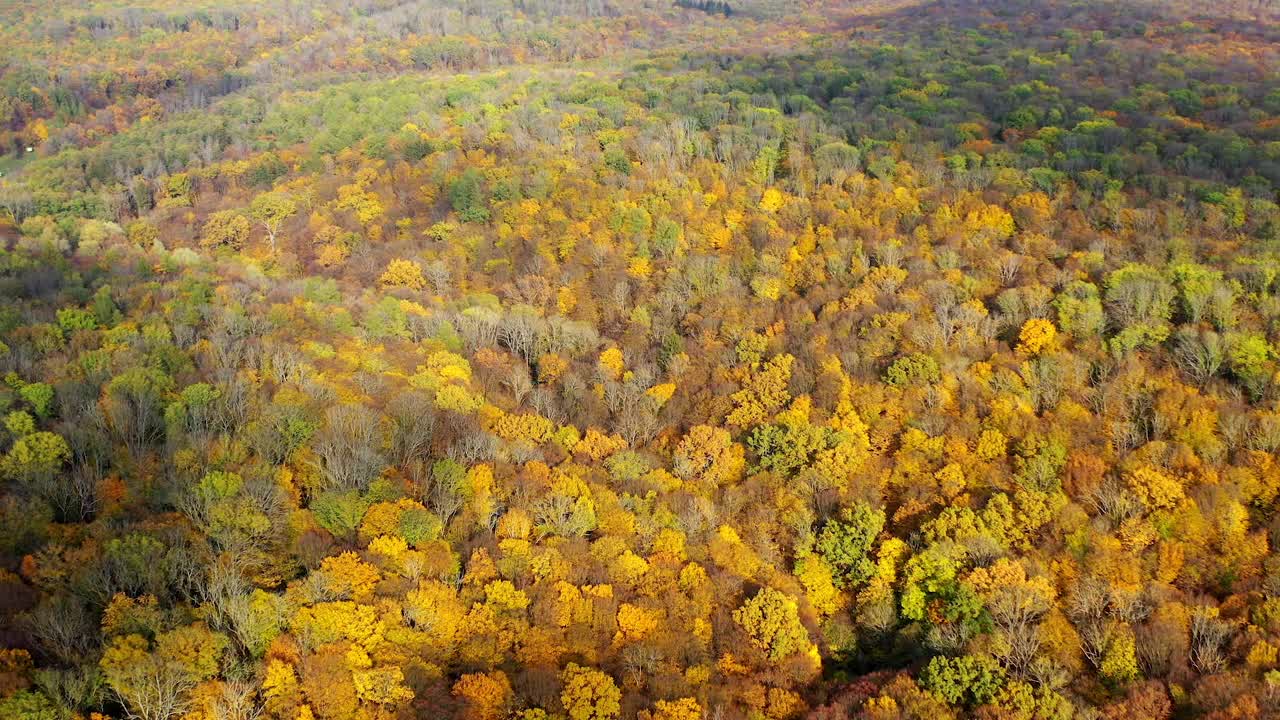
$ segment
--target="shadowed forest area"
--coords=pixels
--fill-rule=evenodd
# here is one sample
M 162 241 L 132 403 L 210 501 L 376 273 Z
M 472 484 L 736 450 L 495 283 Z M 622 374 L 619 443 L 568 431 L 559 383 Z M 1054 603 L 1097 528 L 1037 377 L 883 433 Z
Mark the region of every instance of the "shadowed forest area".
M 198 0 L 12 1 L 0 13 L 0 720 L 961 720 L 1253 720 L 1280 714 L 1280 354 L 1280 6 L 1274 1 L 916 0 Z

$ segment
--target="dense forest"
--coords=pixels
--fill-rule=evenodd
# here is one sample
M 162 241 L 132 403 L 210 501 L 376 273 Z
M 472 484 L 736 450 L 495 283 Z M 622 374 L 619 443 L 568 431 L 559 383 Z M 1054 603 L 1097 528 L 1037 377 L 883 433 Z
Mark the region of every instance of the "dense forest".
M 0 666 L 0 720 L 789 720 L 1156 720 L 1280 718 L 1280 7 L 1271 0 L 812 0 L 85 0 L 0 3 Z

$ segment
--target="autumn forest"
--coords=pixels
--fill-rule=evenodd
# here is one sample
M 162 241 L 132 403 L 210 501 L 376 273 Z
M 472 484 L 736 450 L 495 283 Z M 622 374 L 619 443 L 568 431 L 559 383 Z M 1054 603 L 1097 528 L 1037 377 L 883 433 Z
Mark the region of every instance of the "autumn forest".
M 1280 5 L 1274 0 L 131 0 L 8 0 L 0 15 L 0 720 L 1257 720 L 1280 717 Z

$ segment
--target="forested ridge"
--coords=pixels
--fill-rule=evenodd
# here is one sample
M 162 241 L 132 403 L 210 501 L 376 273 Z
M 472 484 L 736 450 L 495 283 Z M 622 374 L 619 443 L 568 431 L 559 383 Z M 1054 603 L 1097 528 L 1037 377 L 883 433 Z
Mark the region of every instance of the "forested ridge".
M 107 0 L 60 5 L 21 0 L 0 7 L 0 655 L 0 720 L 660 720 L 729 719 L 1240 720 L 1280 717 L 1280 30 L 1280 9 L 1268 2 L 995 0 L 991 2 L 472 0 Z

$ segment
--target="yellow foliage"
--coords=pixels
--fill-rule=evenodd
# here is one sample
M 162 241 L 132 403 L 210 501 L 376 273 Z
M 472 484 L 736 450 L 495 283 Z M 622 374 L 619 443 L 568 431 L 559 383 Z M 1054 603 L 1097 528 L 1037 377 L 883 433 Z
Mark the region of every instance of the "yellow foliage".
M 615 559 L 610 568 L 612 577 L 617 581 L 634 585 L 650 570 L 648 562 L 628 549 Z
M 623 603 L 619 606 L 617 617 L 618 631 L 614 638 L 615 642 L 633 642 L 643 640 L 658 628 L 662 616 L 659 611 L 642 607 L 628 603 Z
M 357 695 L 361 700 L 381 705 L 396 705 L 414 699 L 413 691 L 404 685 L 403 671 L 399 667 L 389 666 L 387 667 L 353 671 L 352 680 Z
M 681 589 L 686 592 L 691 592 L 700 588 L 705 587 L 709 580 L 706 570 L 696 562 L 692 562 L 685 565 L 682 569 L 678 580 L 678 584 Z
M 738 661 L 736 657 L 730 652 L 725 652 L 719 659 L 717 663 L 717 668 L 722 674 L 729 675 L 746 675 L 750 673 L 752 669 Z
M 382 535 L 371 541 L 368 547 L 370 553 L 386 558 L 393 561 L 399 561 L 409 549 L 406 541 L 398 536 Z
M 695 698 L 686 697 L 670 701 L 659 700 L 655 703 L 653 711 L 648 714 L 648 720 L 702 720 L 704 710 Z
M 519 508 L 511 508 L 499 520 L 496 530 L 498 537 L 502 538 L 527 539 L 532 531 L 532 519 L 527 512 Z
M 336 556 L 325 558 L 321 563 L 320 572 L 323 586 L 332 597 L 361 599 L 370 595 L 381 577 L 377 568 L 363 561 L 356 553 L 348 551 Z
M 262 695 L 267 711 L 278 716 L 284 716 L 287 708 L 293 708 L 297 703 L 300 690 L 297 676 L 292 666 L 278 659 L 272 658 L 267 660 L 262 682 Z
M 1057 334 L 1056 328 L 1052 322 L 1046 319 L 1034 318 L 1027 321 L 1020 330 L 1017 352 L 1024 355 L 1035 356 L 1052 346 Z
M 646 395 L 654 400 L 659 408 L 666 403 L 673 395 L 677 386 L 673 383 L 662 383 L 651 387 L 646 391 Z
M 984 204 L 978 209 L 968 213 L 965 219 L 966 230 L 976 233 L 988 233 L 995 239 L 1002 240 L 1012 235 L 1015 229 L 1014 221 L 1011 215 L 1004 209 L 994 205 Z
M 753 578 L 760 569 L 761 561 L 754 551 L 743 544 L 737 532 L 731 527 L 727 525 L 722 525 L 710 541 L 709 546 L 711 558 L 716 564 L 737 576 L 746 579 Z
M 415 627 L 425 631 L 436 647 L 446 648 L 453 646 L 455 639 L 461 632 L 466 609 L 460 601 L 456 590 L 451 586 L 435 581 L 420 584 L 418 589 L 409 591 L 404 602 L 404 618 Z
M 344 263 L 348 258 L 350 254 L 350 250 L 345 244 L 337 243 L 327 243 L 319 247 L 316 259 L 321 266 L 328 268 L 338 266 Z
M 1050 200 L 1045 193 L 1037 191 L 1018 195 L 1011 200 L 1010 206 L 1023 222 L 1024 226 L 1029 225 L 1035 226 L 1046 221 L 1051 214 Z
M 591 618 L 592 606 L 590 599 L 584 597 L 580 589 L 572 584 L 564 581 L 559 581 L 554 585 L 557 593 L 556 616 L 556 622 L 561 627 L 567 627 L 572 624 L 589 622 Z
M 499 580 L 487 584 L 484 589 L 487 603 L 493 606 L 500 611 L 511 612 L 523 611 L 531 603 L 526 593 L 518 589 L 508 580 Z
M 152 595 L 144 595 L 136 599 L 117 592 L 108 603 L 103 612 L 101 627 L 104 636 L 127 634 L 144 630 L 151 630 L 161 625 L 162 617 L 157 598 Z
M 1007 449 L 1007 438 L 997 429 L 987 429 L 980 434 L 976 444 L 975 453 L 982 460 L 990 461 L 1005 456 Z
M 1185 548 L 1181 542 L 1174 540 L 1160 541 L 1157 551 L 1158 564 L 1156 574 L 1157 579 L 1165 583 L 1172 584 L 1177 578 L 1185 564 Z
M 783 206 L 785 199 L 782 193 L 775 188 L 771 187 L 764 191 L 759 204 L 760 209 L 772 213 L 777 211 Z
M 767 717 L 780 720 L 797 716 L 806 708 L 804 702 L 798 693 L 778 687 L 771 687 L 768 692 L 768 702 L 765 712 Z
M 789 401 L 790 395 L 787 389 L 791 374 L 794 357 L 789 354 L 781 354 L 769 360 L 761 370 L 753 374 L 743 388 L 730 396 L 736 406 L 726 419 L 727 423 L 745 428 L 767 421 L 770 415 Z
M 437 390 L 434 400 L 435 407 L 465 414 L 477 411 L 484 403 L 483 397 L 470 391 L 464 387 L 456 385 L 446 385 Z
M 779 300 L 786 287 L 783 281 L 775 275 L 757 275 L 750 283 L 753 292 L 759 297 L 766 300 L 775 301 Z
M 351 210 L 362 224 L 367 226 L 382 217 L 385 213 L 385 209 L 380 199 L 376 193 L 366 191 L 363 183 L 342 185 L 338 190 L 338 198 L 335 205 L 338 209 Z
M 580 441 L 574 445 L 573 450 L 574 454 L 582 454 L 593 460 L 599 461 L 626 447 L 626 442 L 618 435 L 606 435 L 596 427 L 590 427 Z
M 795 653 L 808 650 L 809 642 L 808 632 L 800 622 L 797 603 L 792 597 L 772 588 L 764 587 L 732 613 L 734 620 L 747 634 L 753 644 L 767 653 L 770 659 L 776 662 Z
M 628 275 L 635 278 L 642 279 L 649 277 L 653 270 L 651 258 L 643 257 L 634 257 L 630 259 L 627 270 Z
M 134 634 L 115 637 L 104 651 L 99 665 L 107 682 L 118 692 L 127 697 L 140 688 L 135 685 L 139 680 L 133 673 L 134 669 L 145 666 L 150 659 L 149 643 L 143 636 Z
M 832 615 L 841 605 L 841 596 L 839 590 L 835 587 L 829 566 L 814 555 L 807 555 L 796 561 L 795 575 L 805 588 L 810 603 L 820 616 Z
M 191 677 L 197 680 L 206 680 L 214 677 L 219 673 L 222 656 L 229 643 L 225 636 L 211 632 L 204 623 L 195 623 L 157 635 L 155 643 L 155 654 L 159 660 L 170 665 L 185 669 Z
M 463 700 L 467 706 L 462 716 L 467 720 L 497 720 L 503 716 L 513 696 L 512 686 L 504 672 L 498 670 L 487 673 L 462 674 L 452 687 L 452 695 Z
M 366 512 L 359 527 L 358 534 L 361 539 L 367 542 L 378 536 L 398 534 L 401 518 L 404 512 L 411 510 L 423 511 L 427 510 L 420 502 L 407 498 L 402 498 L 392 502 L 382 502 L 373 504 Z
M 724 226 L 717 226 L 710 229 L 707 233 L 707 239 L 708 243 L 712 249 L 718 251 L 723 250 L 729 246 L 732 240 L 733 232 L 731 228 Z
M 537 376 L 539 381 L 543 383 L 552 383 L 560 379 L 569 368 L 569 362 L 557 354 L 549 353 L 541 356 L 537 362 Z
M 1176 506 L 1184 496 L 1182 485 L 1178 479 L 1152 467 L 1144 465 L 1124 475 L 1126 483 L 1137 499 L 1151 509 L 1170 509 Z
M 472 378 L 472 368 L 465 357 L 443 350 L 438 350 L 429 355 L 425 363 L 417 368 L 416 373 L 408 380 L 412 386 L 423 389 L 434 390 L 450 385 L 467 386 Z
M 569 316 L 577 306 L 578 302 L 577 295 L 571 287 L 567 286 L 562 286 L 557 292 L 557 308 L 561 315 Z
M 745 467 L 745 451 L 741 445 L 732 441 L 732 437 L 726 429 L 704 425 L 698 425 L 693 427 L 676 448 L 674 470 L 677 475 L 688 480 L 695 480 L 706 490 L 711 491 L 718 487 L 737 483 Z
M 664 555 L 682 561 L 686 558 L 686 535 L 678 529 L 670 528 L 662 528 L 655 537 L 651 550 L 654 555 Z
M 1246 660 L 1248 665 L 1256 670 L 1270 670 L 1276 667 L 1280 649 L 1265 640 L 1259 640 L 1253 644 L 1248 653 Z
M 561 702 L 571 720 L 611 720 L 619 715 L 621 708 L 621 694 L 612 678 L 600 671 L 570 663 L 561 674 L 562 683 Z
M 375 649 L 384 639 L 384 627 L 374 607 L 347 601 L 318 603 L 310 607 L 304 607 L 297 610 L 290 622 L 290 630 L 305 645 L 318 645 L 347 640 L 368 651 Z
M 495 434 L 508 441 L 526 441 L 538 444 L 544 443 L 550 439 L 556 427 L 554 422 L 534 413 L 514 414 L 502 413 L 498 419 L 490 425 L 490 430 Z
M 600 354 L 598 363 L 601 369 L 604 370 L 609 378 L 616 380 L 620 378 L 625 368 L 624 358 L 620 349 L 616 347 L 612 347 L 607 349 Z
M 420 266 L 411 260 L 399 259 L 392 259 L 378 281 L 383 285 L 389 287 L 402 287 L 414 290 L 421 290 L 425 285 L 425 279 Z
M 989 599 L 999 593 L 1017 589 L 1019 601 L 1030 607 L 1034 605 L 1050 606 L 1056 597 L 1056 590 L 1050 578 L 1042 575 L 1028 578 L 1022 564 L 1008 558 L 1000 558 L 989 566 L 976 568 L 970 573 L 966 580 L 980 596 Z
M 934 477 L 938 484 L 939 491 L 943 497 L 950 499 L 955 497 L 966 489 L 966 480 L 961 466 L 956 463 L 949 463 L 935 473 Z

